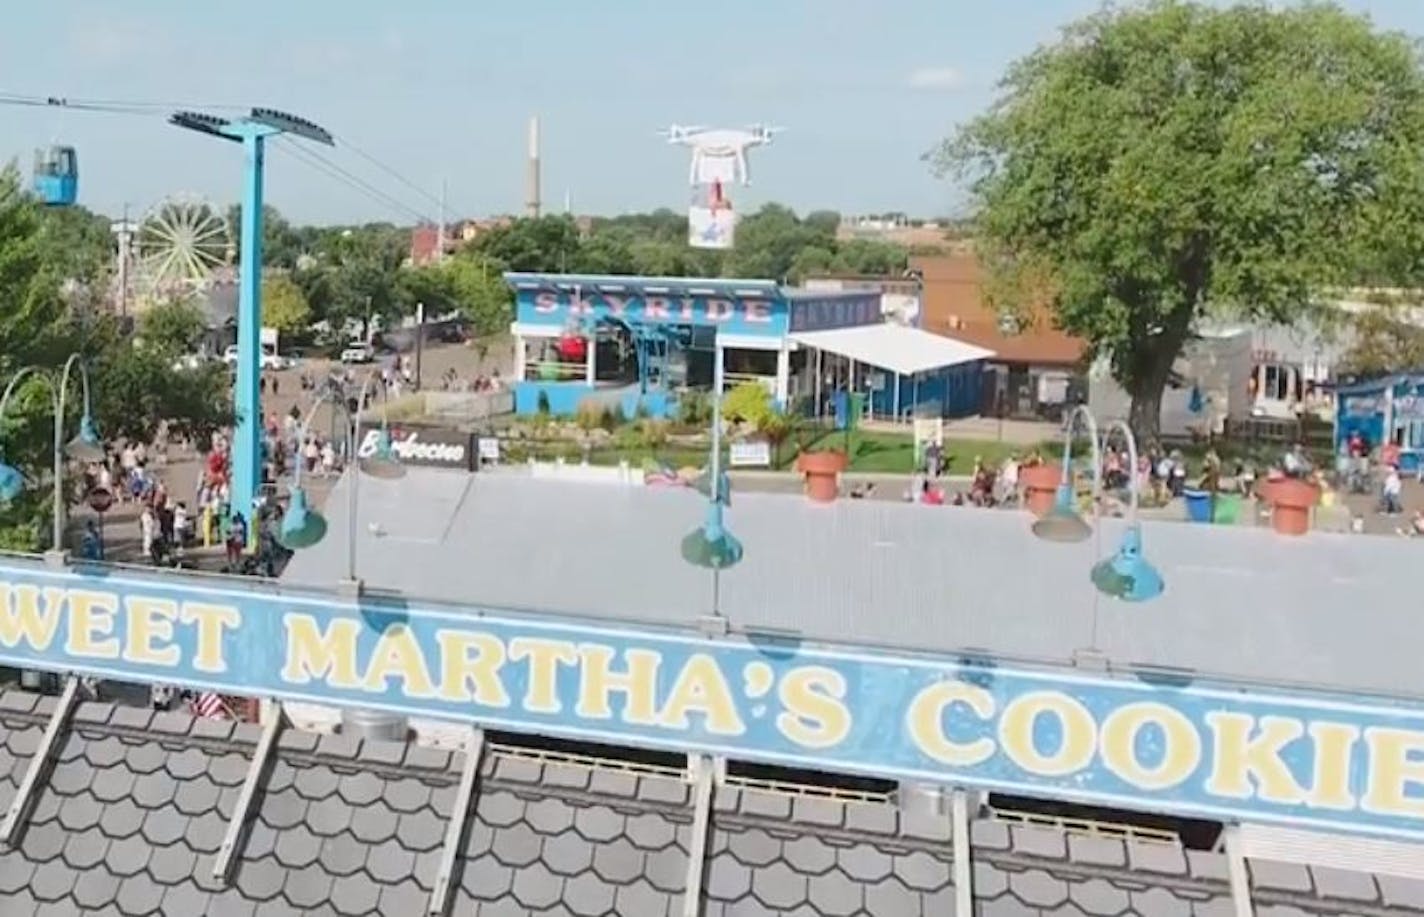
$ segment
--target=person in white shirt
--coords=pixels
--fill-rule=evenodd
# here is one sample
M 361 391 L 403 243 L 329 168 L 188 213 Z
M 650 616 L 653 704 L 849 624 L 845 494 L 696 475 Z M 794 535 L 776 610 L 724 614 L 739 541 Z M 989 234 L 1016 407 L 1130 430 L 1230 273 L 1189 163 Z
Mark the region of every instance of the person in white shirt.
M 1397 465 L 1390 465 L 1382 487 L 1380 513 L 1392 515 L 1397 515 L 1403 512 L 1401 499 L 1402 493 L 1402 482 Z

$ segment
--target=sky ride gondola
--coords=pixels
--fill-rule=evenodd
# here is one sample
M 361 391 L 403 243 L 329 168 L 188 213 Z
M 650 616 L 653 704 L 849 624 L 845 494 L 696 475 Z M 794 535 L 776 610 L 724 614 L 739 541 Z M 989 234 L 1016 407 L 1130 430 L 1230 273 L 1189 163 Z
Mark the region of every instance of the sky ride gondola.
M 33 192 L 46 206 L 71 206 L 76 203 L 79 177 L 76 149 L 72 146 L 55 145 L 36 151 L 33 181 Z

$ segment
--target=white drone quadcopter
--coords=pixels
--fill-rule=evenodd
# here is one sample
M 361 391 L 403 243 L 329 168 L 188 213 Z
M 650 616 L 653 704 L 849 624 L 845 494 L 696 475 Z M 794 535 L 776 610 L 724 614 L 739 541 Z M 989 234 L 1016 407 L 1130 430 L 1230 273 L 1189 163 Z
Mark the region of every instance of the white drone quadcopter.
M 663 134 L 670 144 L 690 147 L 693 152 L 689 179 L 693 185 L 719 182 L 749 184 L 751 180 L 746 152 L 751 148 L 768 144 L 783 128 L 764 125 L 754 125 L 744 129 L 715 129 L 702 126 L 686 126 L 673 124 Z

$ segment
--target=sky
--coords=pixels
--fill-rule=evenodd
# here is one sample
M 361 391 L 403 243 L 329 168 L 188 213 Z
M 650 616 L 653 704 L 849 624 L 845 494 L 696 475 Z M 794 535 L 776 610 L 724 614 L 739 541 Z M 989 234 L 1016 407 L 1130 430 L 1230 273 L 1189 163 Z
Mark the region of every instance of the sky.
M 803 211 L 826 208 L 849 214 L 897 211 L 928 218 L 963 211 L 963 193 L 935 175 L 920 157 L 989 103 L 1005 66 L 1055 37 L 1064 24 L 1099 7 L 1097 0 L 733 0 L 704 5 L 635 0 L 524 0 L 489 4 L 460 0 L 245 0 L 236 4 L 179 0 L 48 0 L 8 5 L 0 22 L 0 94 L 134 101 L 204 107 L 260 106 L 292 111 L 331 130 L 338 146 L 320 154 L 370 187 L 362 188 L 279 144 L 268 155 L 267 200 L 295 222 L 328 223 L 436 219 L 443 194 L 449 218 L 521 211 L 528 119 L 541 118 L 544 208 L 606 214 L 688 205 L 688 153 L 657 134 L 671 123 L 737 127 L 766 122 L 785 128 L 769 146 L 752 151 L 752 186 L 731 193 L 741 211 L 773 199 Z M 79 149 L 81 203 L 102 213 L 140 215 L 170 194 L 193 193 L 225 205 L 241 196 L 241 148 L 166 125 L 162 117 L 0 106 L 0 161 L 16 158 L 28 169 L 33 148 L 59 141 Z M 1424 0 L 1346 0 L 1384 26 L 1424 36 Z

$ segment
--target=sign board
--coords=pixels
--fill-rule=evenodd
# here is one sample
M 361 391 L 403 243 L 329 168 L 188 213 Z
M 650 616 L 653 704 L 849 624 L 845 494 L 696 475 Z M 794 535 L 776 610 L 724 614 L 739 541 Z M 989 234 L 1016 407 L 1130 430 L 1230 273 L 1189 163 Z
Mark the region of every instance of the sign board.
M 454 470 L 472 471 L 476 469 L 474 434 L 439 428 L 411 427 L 391 425 L 390 429 L 392 450 L 401 462 L 412 466 L 444 468 Z M 368 458 L 374 454 L 378 446 L 380 434 L 379 427 L 365 430 L 357 453 L 359 458 Z
M 729 448 L 729 464 L 733 467 L 769 467 L 771 463 L 771 453 L 770 442 L 763 440 L 733 442 Z
M 714 208 L 691 206 L 688 213 L 689 245 L 694 248 L 724 250 L 732 248 L 734 244 L 736 219 L 735 212 L 726 207 Z
M 852 293 L 831 293 L 821 297 L 798 297 L 790 300 L 790 332 L 805 332 L 877 324 L 882 321 L 881 294 L 877 292 L 856 292 Z
M 478 459 L 482 462 L 497 464 L 501 459 L 500 442 L 497 437 L 479 437 L 477 441 L 478 451 Z
M 851 772 L 1184 815 L 1424 839 L 1424 709 L 1417 705 L 1091 676 L 1069 670 L 1019 669 L 945 656 L 880 653 L 734 635 L 719 639 L 623 624 L 595 624 L 472 606 L 431 606 L 366 597 L 359 608 L 334 594 L 230 586 L 187 576 L 96 567 L 54 571 L 35 558 L 0 562 L 0 661 L 7 665 L 314 703 L 350 705 L 509 729 L 831 771 Z

